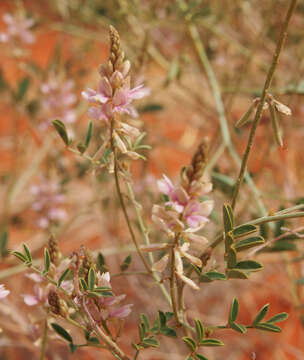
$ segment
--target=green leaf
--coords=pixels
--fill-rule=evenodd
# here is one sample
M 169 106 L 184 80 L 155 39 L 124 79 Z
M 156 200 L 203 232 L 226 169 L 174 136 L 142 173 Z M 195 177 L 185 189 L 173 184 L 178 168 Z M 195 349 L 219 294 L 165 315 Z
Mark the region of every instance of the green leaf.
M 243 334 L 247 331 L 246 326 L 239 324 L 235 323 L 231 323 L 230 325 L 231 329 L 232 329 L 242 334 Z
M 61 284 L 63 281 L 67 276 L 70 272 L 70 270 L 68 267 L 61 275 L 58 280 L 57 285 L 58 289 L 61 285 Z
M 44 248 L 44 274 L 47 274 L 50 268 L 50 256 L 49 252 L 47 248 Z
M 239 310 L 239 304 L 237 299 L 235 297 L 232 302 L 232 304 L 230 308 L 229 319 L 229 324 L 234 323 L 237 318 Z
M 148 330 L 149 332 L 150 326 L 149 321 L 147 316 L 145 316 L 147 315 L 143 313 L 141 314 L 140 315 L 141 323 L 143 324 L 147 332 Z
M 239 241 L 233 245 L 234 249 L 238 252 L 249 249 L 251 248 L 265 243 L 265 241 L 263 237 L 262 236 L 258 236 L 256 237 L 252 237 L 244 239 Z
M 268 320 L 267 319 L 266 323 L 275 323 L 283 321 L 287 319 L 288 318 L 288 314 L 284 312 L 282 313 L 280 313 L 272 317 Z
M 87 293 L 89 297 L 102 297 L 100 296 L 107 297 L 112 297 L 113 295 L 113 293 L 109 291 L 106 291 L 100 292 L 87 290 L 89 291 Z
M 138 325 L 139 329 L 139 336 L 141 341 L 145 338 L 146 334 L 146 329 L 144 324 L 142 323 L 141 323 Z
M 166 312 L 165 314 L 167 323 L 172 317 L 173 319 L 174 313 L 173 312 Z
M 217 339 L 207 338 L 209 339 L 205 339 L 203 340 L 198 344 L 201 346 L 223 346 L 224 344 L 223 342 Z
M 86 135 L 85 144 L 86 148 L 88 148 L 92 135 L 93 126 L 92 121 L 90 121 L 88 127 L 87 133 Z
M 166 336 L 176 338 L 177 336 L 177 335 L 176 331 L 172 328 L 168 327 L 163 327 L 165 328 L 160 329 L 160 333 Z
M 275 332 L 281 332 L 281 328 L 280 328 L 277 326 L 270 323 L 260 323 L 256 325 L 255 328 L 266 331 Z
M 246 261 L 241 261 L 236 264 L 235 267 L 237 269 L 252 271 L 258 271 L 262 269 L 263 267 L 263 265 L 255 261 L 251 260 L 244 260 Z
M 72 343 L 69 343 L 69 348 L 72 354 L 78 349 L 78 346 Z
M 224 228 L 226 233 L 227 233 L 233 229 L 234 223 L 233 211 L 230 205 L 228 204 L 224 204 L 223 207 L 223 214 Z
M 68 332 L 62 327 L 59 324 L 55 323 L 51 323 L 51 325 L 54 331 L 64 339 L 69 342 L 71 343 L 73 342 L 72 338 Z
M 204 274 L 205 275 L 210 279 L 213 280 L 225 280 L 227 279 L 225 274 L 221 273 L 217 271 L 210 271 Z
M 156 348 L 160 345 L 158 340 L 152 336 L 150 336 L 152 337 L 144 338 L 142 342 L 144 346 L 152 347 Z
M 201 341 L 204 337 L 204 329 L 202 324 L 200 320 L 198 319 L 196 319 L 194 320 L 196 333 L 198 341 Z
M 183 337 L 182 339 L 187 346 L 190 350 L 192 352 L 194 352 L 195 351 L 197 346 L 195 341 L 190 337 Z
M 22 245 L 24 250 L 25 256 L 27 260 L 27 261 L 30 265 L 32 262 L 32 257 L 30 251 L 26 245 L 26 244 L 23 243 Z
M 265 304 L 258 313 L 253 321 L 253 325 L 255 326 L 263 320 L 263 319 L 266 315 L 268 311 L 269 305 L 270 304 Z
M 162 104 L 153 103 L 149 103 L 151 104 L 148 104 L 144 106 L 139 109 L 139 112 L 143 113 L 146 112 L 154 112 L 163 110 L 164 108 Z
M 64 123 L 59 120 L 53 120 L 52 123 L 56 129 L 57 132 L 62 139 L 66 145 L 69 145 L 69 141 L 66 128 Z
M 206 357 L 200 354 L 195 354 L 194 357 L 196 360 L 208 360 Z
M 132 258 L 131 255 L 128 255 L 124 260 L 120 267 L 121 271 L 123 271 L 127 270 L 129 266 L 131 263 Z
M 86 283 L 85 279 L 81 278 L 79 280 L 80 286 L 83 292 L 87 291 L 88 289 L 87 283 Z
M 28 77 L 24 77 L 19 83 L 18 90 L 15 96 L 16 100 L 17 101 L 21 101 L 24 97 L 27 91 L 30 84 L 30 78 Z
M 77 146 L 77 148 L 82 155 L 86 150 L 88 148 L 82 143 L 78 143 Z
M 95 271 L 93 267 L 91 267 L 88 274 L 88 286 L 89 290 L 94 291 L 95 284 L 96 278 Z
M 166 317 L 164 313 L 165 312 L 159 311 L 158 312 L 158 316 L 159 320 L 160 328 L 165 327 L 166 327 Z
M 12 254 L 13 255 L 16 257 L 20 260 L 24 262 L 28 261 L 27 260 L 25 256 L 21 253 L 17 251 L 13 251 Z
M 1 257 L 3 257 L 7 255 L 8 253 L 7 248 L 8 236 L 8 232 L 5 230 L 4 230 L 1 235 L 0 240 L 0 251 Z
M 236 251 L 232 248 L 230 248 L 227 253 L 226 259 L 227 263 L 227 267 L 230 269 L 232 269 L 236 266 L 237 262 L 237 258 Z
M 86 340 L 89 340 L 87 341 L 92 343 L 95 344 L 100 344 L 100 342 L 98 338 L 96 337 L 92 337 Z
M 243 237 L 241 236 L 246 236 L 254 232 L 258 231 L 258 230 L 257 226 L 248 224 L 247 226 L 246 224 L 237 227 L 232 230 L 232 235 L 233 233 L 234 238 Z
M 231 269 L 226 272 L 228 279 L 248 279 L 249 277 L 247 273 L 241 270 L 237 269 Z

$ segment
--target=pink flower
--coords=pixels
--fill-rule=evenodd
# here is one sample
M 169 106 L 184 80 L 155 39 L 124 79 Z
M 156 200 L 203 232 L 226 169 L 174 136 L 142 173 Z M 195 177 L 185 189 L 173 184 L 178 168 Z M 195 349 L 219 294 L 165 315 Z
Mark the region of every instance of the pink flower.
M 3 298 L 7 297 L 10 292 L 10 291 L 5 289 L 5 285 L 4 284 L 0 284 L 0 299 L 5 299 Z
M 13 40 L 18 40 L 26 44 L 31 44 L 35 41 L 35 37 L 29 29 L 33 26 L 34 22 L 33 18 L 27 18 L 23 16 L 15 16 L 15 17 L 8 13 L 3 14 L 3 21 L 7 24 L 7 28 L 5 33 L 0 33 L 0 42 L 4 42 L 7 43 Z
M 95 120 L 104 120 L 108 121 L 115 113 L 121 114 L 126 113 L 133 117 L 137 117 L 138 115 L 134 107 L 131 106 L 132 101 L 148 95 L 149 90 L 142 85 L 140 85 L 132 89 L 130 87 L 130 77 L 126 78 L 121 86 L 117 88 L 117 86 L 124 78 L 122 73 L 116 70 L 109 79 L 105 76 L 103 76 L 99 83 L 98 90 L 96 91 L 90 88 L 82 92 L 83 99 L 98 106 L 96 107 L 90 107 L 88 111 L 88 115 Z

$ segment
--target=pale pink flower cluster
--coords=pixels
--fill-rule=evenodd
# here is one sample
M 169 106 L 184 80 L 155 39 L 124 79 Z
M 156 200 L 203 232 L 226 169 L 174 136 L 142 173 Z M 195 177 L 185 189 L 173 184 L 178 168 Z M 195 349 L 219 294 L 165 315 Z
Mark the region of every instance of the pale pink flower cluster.
M 18 15 L 20 14 L 14 16 L 6 12 L 3 16 L 3 20 L 7 26 L 6 31 L 0 34 L 0 42 L 7 43 L 14 41 L 18 41 L 25 44 L 31 44 L 35 41 L 35 37 L 30 29 L 34 24 L 34 20 L 31 18 L 27 18 L 23 15 Z
M 10 291 L 6 289 L 5 290 L 5 286 L 4 284 L 0 284 L 0 300 L 5 298 L 9 295 Z
M 82 92 L 82 97 L 94 106 L 89 107 L 88 112 L 89 117 L 97 121 L 101 121 L 104 125 L 106 129 L 106 139 L 100 150 L 104 152 L 111 147 L 110 137 L 113 136 L 116 147 L 122 154 L 134 160 L 138 159 L 142 156 L 132 149 L 132 145 L 141 134 L 137 128 L 129 124 L 120 117 L 115 115 L 127 114 L 133 118 L 139 116 L 132 104 L 133 100 L 139 99 L 149 94 L 149 90 L 142 84 L 131 89 L 131 79 L 129 73 L 131 65 L 129 61 L 125 59 L 118 68 L 114 70 L 110 62 L 99 67 L 99 72 L 101 77 L 97 90 L 89 89 Z M 113 154 L 111 154 L 109 159 L 108 170 L 113 173 Z M 112 120 L 114 124 L 111 135 L 111 124 Z
M 67 212 L 63 208 L 65 200 L 65 196 L 62 192 L 58 184 L 54 182 L 41 177 L 38 183 L 30 187 L 30 193 L 33 197 L 33 200 L 31 208 L 40 215 L 36 223 L 39 227 L 43 228 L 47 228 L 50 224 L 59 222 L 64 221 L 67 217 Z
M 201 249 L 209 241 L 203 236 L 196 233 L 203 228 L 209 220 L 208 218 L 213 208 L 214 204 L 213 200 L 200 200 L 202 196 L 208 193 L 212 190 L 212 184 L 208 182 L 204 182 L 196 180 L 187 185 L 174 186 L 171 181 L 167 176 L 163 175 L 163 179 L 159 180 L 157 184 L 160 191 L 167 198 L 163 205 L 154 205 L 152 211 L 152 219 L 159 229 L 164 232 L 171 241 L 167 243 L 149 245 L 142 248 L 145 251 L 153 251 L 172 248 L 174 253 L 175 273 L 180 279 L 188 284 L 194 289 L 198 289 L 197 285 L 183 274 L 183 263 L 182 258 L 186 259 L 191 263 L 199 267 L 202 266 L 201 260 L 188 252 L 192 244 L 197 249 Z M 167 266 L 169 259 L 169 255 L 165 254 L 161 259 L 154 264 L 152 269 L 155 271 L 164 271 Z
M 40 88 L 42 95 L 41 107 L 39 116 L 42 120 L 40 127 L 41 130 L 46 130 L 54 119 L 59 119 L 68 125 L 74 123 L 76 120 L 76 116 L 75 105 L 77 98 L 74 92 L 74 81 L 62 79 L 61 76 L 51 73 L 47 81 L 41 84 Z
M 128 316 L 131 312 L 131 308 L 133 304 L 119 305 L 121 301 L 125 299 L 126 295 L 124 293 L 123 295 L 106 297 L 102 296 L 98 298 L 97 302 L 91 299 L 87 299 L 87 307 L 94 320 L 99 324 L 103 321 L 115 319 L 122 319 Z M 97 286 L 102 287 L 107 287 L 111 289 L 110 278 L 109 272 L 101 274 L 97 273 L 98 282 Z

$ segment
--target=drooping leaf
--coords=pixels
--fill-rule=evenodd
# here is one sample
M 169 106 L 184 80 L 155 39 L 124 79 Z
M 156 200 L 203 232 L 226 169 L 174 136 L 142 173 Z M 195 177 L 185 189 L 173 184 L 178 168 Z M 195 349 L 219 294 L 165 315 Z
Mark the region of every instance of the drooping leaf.
M 241 270 L 237 269 L 231 269 L 226 272 L 228 279 L 248 279 L 249 277 L 247 273 Z
M 94 291 L 95 284 L 96 280 L 96 276 L 95 271 L 93 267 L 91 267 L 88 274 L 88 284 L 89 290 Z
M 277 326 L 273 324 L 269 323 L 260 323 L 255 326 L 258 329 L 266 331 L 275 332 L 281 332 L 281 328 L 280 328 Z
M 24 252 L 27 262 L 31 264 L 32 262 L 32 257 L 30 251 L 26 245 L 26 244 L 23 243 L 22 245 L 24 250 Z
M 91 140 L 93 128 L 93 124 L 92 121 L 90 121 L 88 127 L 86 136 L 85 143 L 86 148 L 88 148 L 89 145 Z
M 141 323 L 138 325 L 139 329 L 139 336 L 141 341 L 145 338 L 146 334 L 146 329 L 144 324 L 142 323 Z
M 127 270 L 129 266 L 131 263 L 132 258 L 131 255 L 128 255 L 124 260 L 120 267 L 121 271 L 123 271 Z
M 287 319 L 288 318 L 288 314 L 284 312 L 282 313 L 280 313 L 272 317 L 268 320 L 267 319 L 266 323 L 275 323 L 283 321 Z
M 52 123 L 54 126 L 57 132 L 62 139 L 66 145 L 69 145 L 69 140 L 66 128 L 64 123 L 59 120 L 56 120 L 52 121 Z
M 243 260 L 245 261 L 241 261 L 236 264 L 235 267 L 237 269 L 252 271 L 258 271 L 262 269 L 263 267 L 263 265 L 255 261 L 251 260 Z
M 234 323 L 237 318 L 239 310 L 239 304 L 237 299 L 235 297 L 232 302 L 232 304 L 230 308 L 229 319 L 229 324 Z
M 263 319 L 266 315 L 268 311 L 269 305 L 270 304 L 265 304 L 258 313 L 253 321 L 253 325 L 255 326 L 263 320 Z
M 207 360 L 209 359 L 204 356 L 200 354 L 195 354 L 194 357 L 196 360 Z
M 200 320 L 198 319 L 196 319 L 194 320 L 196 333 L 198 341 L 201 341 L 204 337 L 204 328 Z
M 258 236 L 256 237 L 252 237 L 241 240 L 237 242 L 233 245 L 234 249 L 238 252 L 249 249 L 253 247 L 258 246 L 265 243 L 265 241 L 263 237 L 262 236 Z
M 51 323 L 51 325 L 54 331 L 64 339 L 69 342 L 72 343 L 73 341 L 71 336 L 63 327 L 56 323 Z
M 243 334 L 247 331 L 246 326 L 239 324 L 235 323 L 231 323 L 230 325 L 231 329 L 232 329 L 242 334 Z
M 57 287 L 60 287 L 62 282 L 63 282 L 63 280 L 67 277 L 70 272 L 70 270 L 68 267 L 61 275 L 58 280 L 57 285 Z
M 143 324 L 147 332 L 148 330 L 149 332 L 150 326 L 149 321 L 147 315 L 143 313 L 141 314 L 140 315 L 141 323 Z
M 182 339 L 192 353 L 193 352 L 196 350 L 196 342 L 190 337 L 183 337 Z
M 232 230 L 233 237 L 236 238 L 243 237 L 241 236 L 246 236 L 254 232 L 258 231 L 258 230 L 257 226 L 248 224 L 247 226 L 246 224 L 237 227 Z
M 164 313 L 165 312 L 159 311 L 158 310 L 158 314 L 160 326 L 161 328 L 166 326 L 166 317 Z
M 50 263 L 51 263 L 50 259 L 50 255 L 48 249 L 46 248 L 44 248 L 44 274 L 47 274 L 50 268 Z
M 203 340 L 198 344 L 201 346 L 223 346 L 224 344 L 223 342 L 217 339 L 207 338 L 209 339 L 205 339 Z
M 87 291 L 88 289 L 87 283 L 86 283 L 85 279 L 81 278 L 79 280 L 80 286 L 83 292 Z
M 151 336 L 147 338 L 144 338 L 142 342 L 144 346 L 145 346 L 156 348 L 160 346 L 159 342 L 155 337 Z
M 172 328 L 168 327 L 163 327 L 165 328 L 160 329 L 160 333 L 166 336 L 176 338 L 177 336 L 177 335 L 176 331 Z
M 28 261 L 27 260 L 25 256 L 21 253 L 17 251 L 13 251 L 12 254 L 13 255 L 16 257 L 20 260 L 24 262 Z

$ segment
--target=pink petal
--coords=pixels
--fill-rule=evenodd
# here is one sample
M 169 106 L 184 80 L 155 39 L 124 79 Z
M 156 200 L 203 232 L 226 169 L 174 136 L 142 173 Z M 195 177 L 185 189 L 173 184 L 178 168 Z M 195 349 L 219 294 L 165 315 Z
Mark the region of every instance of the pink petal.
M 129 315 L 131 311 L 131 306 L 132 308 L 133 304 L 128 304 L 116 309 L 109 312 L 109 317 L 114 318 L 124 318 Z
M 99 83 L 98 89 L 99 95 L 101 95 L 105 98 L 107 99 L 111 97 L 112 97 L 112 93 L 113 91 L 111 85 L 109 81 L 106 77 L 102 77 Z
M 172 190 L 174 189 L 173 185 L 171 181 L 167 176 L 163 174 L 163 179 L 157 181 L 157 185 L 160 192 L 164 194 L 169 195 Z
M 26 295 L 20 295 L 22 296 L 24 301 L 26 305 L 30 306 L 34 306 L 34 305 L 38 304 L 38 301 L 36 297 L 32 295 L 26 294 L 28 295 L 24 294 Z
M 131 90 L 130 90 L 128 94 L 131 99 L 139 99 L 144 97 L 150 94 L 150 90 L 147 88 L 146 88 L 143 84 L 136 87 Z

